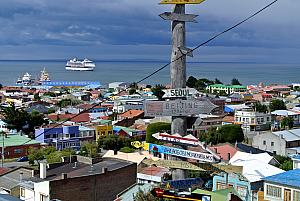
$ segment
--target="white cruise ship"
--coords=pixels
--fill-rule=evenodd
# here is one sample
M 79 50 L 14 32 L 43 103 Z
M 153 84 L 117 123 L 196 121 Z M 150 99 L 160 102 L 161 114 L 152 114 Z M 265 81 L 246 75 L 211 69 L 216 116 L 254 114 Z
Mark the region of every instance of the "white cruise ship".
M 32 79 L 32 75 L 27 72 L 21 77 L 19 77 L 16 83 L 16 84 L 20 85 L 18 84 L 23 85 L 30 85 L 34 83 L 34 79 Z
M 94 62 L 88 59 L 83 59 L 85 60 L 81 61 L 76 58 L 69 60 L 66 65 L 66 70 L 77 71 L 93 71 L 96 66 Z

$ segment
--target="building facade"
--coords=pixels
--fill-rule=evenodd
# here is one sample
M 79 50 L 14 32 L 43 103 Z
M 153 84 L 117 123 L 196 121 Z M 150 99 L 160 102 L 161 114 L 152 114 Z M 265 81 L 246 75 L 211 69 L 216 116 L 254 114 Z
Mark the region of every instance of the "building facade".
M 261 113 L 257 112 L 250 108 L 249 109 L 245 108 L 244 109 L 235 111 L 234 118 L 234 123 L 236 124 L 240 124 L 242 128 L 245 132 L 258 131 L 270 130 L 271 120 L 271 114 L 267 113 Z

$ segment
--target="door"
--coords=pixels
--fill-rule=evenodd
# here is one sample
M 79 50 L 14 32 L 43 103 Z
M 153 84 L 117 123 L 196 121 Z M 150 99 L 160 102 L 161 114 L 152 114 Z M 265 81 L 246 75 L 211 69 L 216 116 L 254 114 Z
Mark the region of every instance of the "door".
M 291 190 L 287 189 L 284 189 L 284 201 L 291 201 Z

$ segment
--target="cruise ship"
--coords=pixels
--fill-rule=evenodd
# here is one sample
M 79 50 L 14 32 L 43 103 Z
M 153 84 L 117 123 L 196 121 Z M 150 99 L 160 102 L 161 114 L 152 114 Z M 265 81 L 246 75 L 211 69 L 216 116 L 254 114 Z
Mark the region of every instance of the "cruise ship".
M 94 62 L 88 59 L 83 59 L 85 60 L 81 61 L 76 58 L 69 60 L 66 65 L 66 70 L 75 71 L 93 71 L 96 66 Z
M 40 84 L 44 82 L 50 82 L 51 81 L 49 75 L 50 74 L 46 71 L 45 67 L 41 72 L 40 76 L 38 81 L 39 83 Z

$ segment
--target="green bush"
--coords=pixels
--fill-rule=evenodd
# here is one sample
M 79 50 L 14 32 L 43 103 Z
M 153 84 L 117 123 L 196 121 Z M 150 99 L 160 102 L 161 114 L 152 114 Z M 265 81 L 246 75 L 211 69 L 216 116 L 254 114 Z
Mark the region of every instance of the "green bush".
M 146 142 L 150 143 L 154 143 L 157 141 L 153 136 L 152 138 L 152 134 L 159 132 L 163 132 L 170 131 L 171 129 L 171 125 L 170 123 L 158 122 L 156 123 L 151 124 L 147 127 L 146 134 Z
M 120 152 L 127 153 L 131 153 L 135 152 L 135 149 L 130 147 L 124 147 L 120 149 Z

